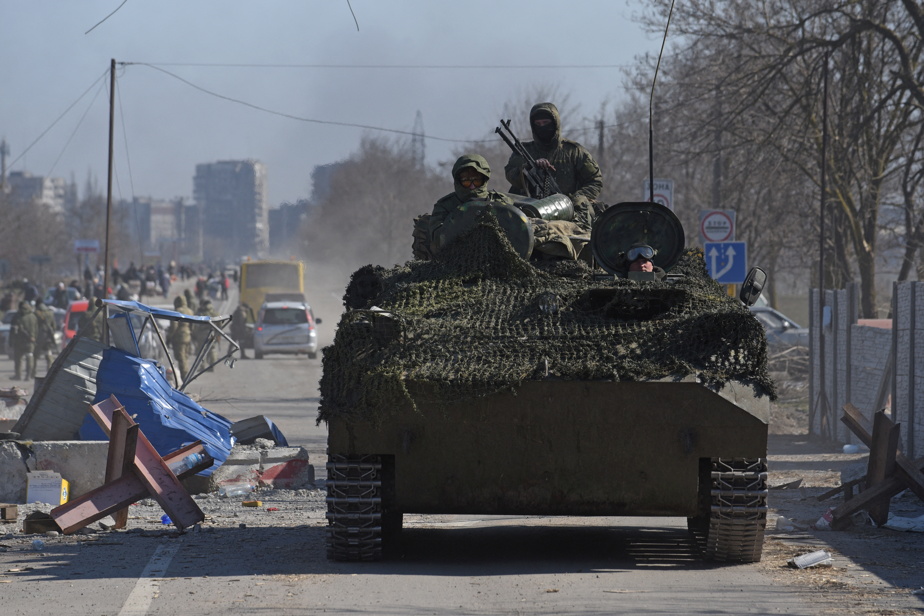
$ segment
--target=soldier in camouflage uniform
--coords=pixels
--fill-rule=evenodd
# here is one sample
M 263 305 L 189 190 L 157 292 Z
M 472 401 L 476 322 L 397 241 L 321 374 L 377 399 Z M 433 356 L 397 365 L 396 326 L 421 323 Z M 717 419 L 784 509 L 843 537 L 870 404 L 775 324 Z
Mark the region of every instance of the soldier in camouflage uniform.
M 193 293 L 189 288 L 185 288 L 183 291 L 184 298 L 187 306 L 191 310 L 195 303 L 195 297 Z
M 198 324 L 193 327 L 192 338 L 193 345 L 192 349 L 197 352 L 201 345 L 206 341 L 211 330 L 211 326 L 204 324 Z M 199 304 L 196 315 L 202 316 L 217 317 L 221 315 L 214 309 L 210 299 L 203 299 Z M 208 351 L 207 361 L 209 365 L 218 361 L 219 345 L 219 341 L 217 337 Z M 210 367 L 207 371 L 214 371 L 214 367 Z
M 452 170 L 452 174 L 454 181 L 454 192 L 443 197 L 435 203 L 429 221 L 431 251 L 436 254 L 442 247 L 441 227 L 448 215 L 459 206 L 470 201 L 480 200 L 513 205 L 513 200 L 505 194 L 492 190 L 488 190 L 487 185 L 491 172 L 489 164 L 485 158 L 476 154 L 466 154 L 457 159 Z
M 241 303 L 234 312 L 231 324 L 231 335 L 238 344 L 240 348 L 241 358 L 248 358 L 245 347 L 245 339 L 247 336 L 247 325 L 250 308 L 246 303 Z
M 50 369 L 53 354 L 56 350 L 55 332 L 56 328 L 56 322 L 54 313 L 49 307 L 45 305 L 42 298 L 37 298 L 35 304 L 35 314 L 38 324 L 38 332 L 35 349 L 35 356 L 36 366 L 39 358 L 44 357 L 46 362 L 46 372 Z
M 24 300 L 19 303 L 18 311 L 11 323 L 10 336 L 13 348 L 14 360 L 15 380 L 32 380 L 35 376 L 35 359 L 34 355 L 35 345 L 38 335 L 38 320 L 35 315 L 32 306 Z M 22 377 L 21 366 L 25 361 L 25 377 Z
M 189 359 L 191 343 L 191 328 L 189 323 L 177 321 L 172 321 L 168 330 L 167 337 L 167 341 L 172 347 L 177 369 L 181 380 L 185 378 L 187 374 L 189 366 Z M 183 314 L 192 316 L 193 312 L 187 307 L 186 301 L 183 296 L 177 296 L 174 300 L 175 311 Z
M 523 143 L 524 148 L 535 158 L 538 165 L 552 173 L 561 191 L 572 200 L 575 211 L 574 222 L 581 226 L 585 231 L 589 231 L 595 214 L 593 204 L 598 198 L 602 190 L 602 174 L 599 166 L 588 151 L 576 142 L 562 138 L 560 116 L 555 104 L 546 102 L 534 105 L 530 112 L 530 124 L 534 140 Z M 513 152 L 505 168 L 505 176 L 511 183 L 510 193 L 526 195 L 522 174 L 527 164 L 526 159 Z

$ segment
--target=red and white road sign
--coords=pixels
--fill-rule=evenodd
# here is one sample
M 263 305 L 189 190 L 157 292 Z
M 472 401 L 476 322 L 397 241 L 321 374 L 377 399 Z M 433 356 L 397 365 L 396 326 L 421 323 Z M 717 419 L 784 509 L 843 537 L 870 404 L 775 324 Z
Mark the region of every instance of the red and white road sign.
M 731 210 L 710 210 L 701 212 L 701 218 L 700 233 L 704 242 L 725 242 L 734 240 L 735 230 L 735 211 Z

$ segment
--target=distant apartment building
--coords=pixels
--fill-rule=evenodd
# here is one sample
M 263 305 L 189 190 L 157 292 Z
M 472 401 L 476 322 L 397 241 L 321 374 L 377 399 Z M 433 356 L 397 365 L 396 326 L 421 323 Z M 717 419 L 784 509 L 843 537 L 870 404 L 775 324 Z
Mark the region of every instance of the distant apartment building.
M 265 166 L 258 161 L 246 160 L 197 164 L 194 182 L 194 198 L 200 214 L 203 259 L 208 260 L 219 260 L 234 261 L 244 256 L 261 257 L 268 252 L 269 234 L 266 176 Z
M 269 210 L 269 244 L 271 256 L 286 257 L 297 252 L 300 244 L 300 232 L 309 210 L 310 202 L 306 200 L 299 200 L 296 204 L 284 203 L 277 208 Z
M 62 213 L 76 206 L 77 198 L 76 186 L 61 178 L 55 178 L 40 176 L 35 176 L 26 171 L 12 171 L 5 178 L 2 184 L 5 192 L 10 195 L 14 203 L 25 205 L 35 203 L 41 203 L 47 205 L 53 212 Z
M 198 257 L 198 237 L 187 238 L 184 217 L 187 206 L 181 197 L 171 200 L 156 199 L 149 197 L 136 197 L 129 201 L 119 201 L 119 221 L 143 262 L 166 262 L 172 260 L 183 261 L 185 256 Z M 193 231 L 199 227 L 195 225 Z

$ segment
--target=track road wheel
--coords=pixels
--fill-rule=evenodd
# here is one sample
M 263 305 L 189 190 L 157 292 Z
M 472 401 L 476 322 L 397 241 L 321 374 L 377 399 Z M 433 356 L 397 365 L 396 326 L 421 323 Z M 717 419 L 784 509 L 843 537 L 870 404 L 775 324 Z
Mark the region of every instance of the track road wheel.
M 688 526 L 696 544 L 707 560 L 730 562 L 757 562 L 761 559 L 767 512 L 767 466 L 765 458 L 745 459 L 714 458 L 701 460 L 699 477 L 699 515 L 688 519 Z
M 328 559 L 342 561 L 376 561 L 382 558 L 383 519 L 382 512 L 382 463 L 379 455 L 329 455 L 327 466 L 327 488 L 328 522 L 327 553 Z

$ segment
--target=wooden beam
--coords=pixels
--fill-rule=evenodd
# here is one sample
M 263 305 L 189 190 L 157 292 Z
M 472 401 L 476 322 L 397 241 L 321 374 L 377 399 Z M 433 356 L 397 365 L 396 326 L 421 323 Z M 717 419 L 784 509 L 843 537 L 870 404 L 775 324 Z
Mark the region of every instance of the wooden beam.
M 118 514 L 132 503 L 148 496 L 155 497 L 176 526 L 181 530 L 204 520 L 204 514 L 180 483 L 180 479 L 208 468 L 214 462 L 198 441 L 162 458 L 115 397 L 90 406 L 92 416 L 111 439 L 107 460 L 106 484 L 52 510 L 51 514 L 64 533 L 71 533 L 107 515 Z M 167 465 L 193 453 L 205 453 L 203 462 L 177 476 Z
M 867 486 L 872 487 L 877 485 L 894 475 L 896 466 L 895 461 L 900 433 L 900 425 L 894 423 L 881 411 L 877 411 L 874 416 L 872 439 L 872 445 L 869 458 L 867 474 Z M 868 511 L 871 517 L 877 526 L 883 526 L 888 520 L 890 497 L 881 499 L 869 506 Z
M 181 530 L 204 520 L 204 514 L 179 481 L 144 434 L 139 431 L 133 464 L 133 472 L 146 487 L 151 496 L 156 499 L 177 527 Z M 91 406 L 91 410 L 96 420 L 107 433 L 111 433 L 113 417 L 116 413 L 128 415 L 124 408 L 112 395 L 109 399 Z
M 105 483 L 109 483 L 131 472 L 131 464 L 134 458 L 139 427 L 127 414 L 115 413 L 113 417 L 110 435 L 110 444 L 108 450 Z M 115 522 L 114 528 L 123 528 L 127 525 L 128 508 L 123 508 L 112 514 Z
M 924 476 L 919 465 L 900 452 L 895 455 L 896 475 L 920 498 L 924 501 Z M 871 447 L 872 439 L 872 427 L 870 423 L 854 405 L 848 403 L 843 407 L 844 413 L 841 419 L 848 427 L 867 447 Z
M 50 514 L 65 534 L 71 534 L 104 517 L 127 507 L 137 501 L 150 496 L 146 486 L 132 473 L 128 473 L 116 480 L 99 487 L 65 504 L 51 510 Z M 169 464 L 180 460 L 192 453 L 205 453 L 202 443 L 193 443 L 165 456 L 163 460 Z M 198 465 L 178 475 L 179 479 L 185 479 L 210 466 L 214 461 L 206 455 L 206 459 Z

